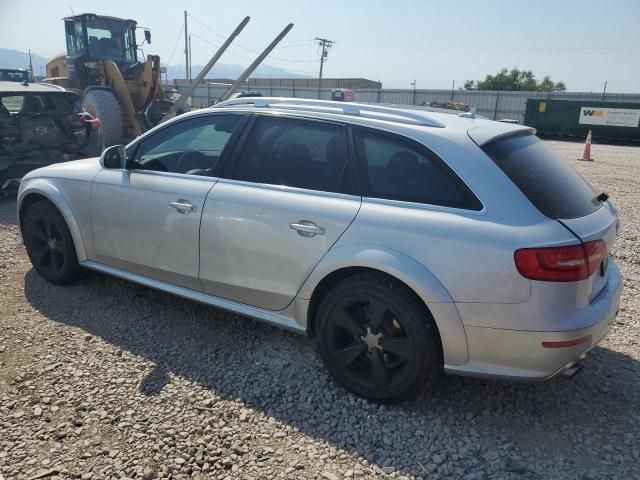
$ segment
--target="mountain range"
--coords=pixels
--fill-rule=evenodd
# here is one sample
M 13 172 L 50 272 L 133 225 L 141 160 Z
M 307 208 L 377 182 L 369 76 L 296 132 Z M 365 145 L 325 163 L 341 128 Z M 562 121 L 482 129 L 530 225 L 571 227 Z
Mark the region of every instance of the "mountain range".
M 0 67 L 29 68 L 29 53 L 10 49 L 0 48 Z M 267 64 L 261 64 L 251 76 L 251 78 L 306 78 L 306 76 L 294 73 L 282 68 L 271 66 Z M 235 64 L 216 64 L 206 78 L 235 79 L 245 70 L 243 66 Z M 46 64 L 50 59 L 37 54 L 32 53 L 33 72 L 35 76 L 46 76 Z M 184 65 L 172 65 L 167 67 L 167 75 L 168 79 L 179 78 L 185 78 L 185 69 Z M 201 71 L 204 65 L 192 65 L 192 73 L 194 77 Z

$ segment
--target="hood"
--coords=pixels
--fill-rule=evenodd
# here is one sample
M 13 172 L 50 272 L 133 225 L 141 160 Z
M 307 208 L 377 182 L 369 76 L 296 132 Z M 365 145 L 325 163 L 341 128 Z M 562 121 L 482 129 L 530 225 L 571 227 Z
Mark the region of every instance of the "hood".
M 99 157 L 92 157 L 83 159 L 57 163 L 52 164 L 32 171 L 23 177 L 23 180 L 42 177 L 48 177 L 65 178 L 81 180 L 92 180 L 102 168 Z

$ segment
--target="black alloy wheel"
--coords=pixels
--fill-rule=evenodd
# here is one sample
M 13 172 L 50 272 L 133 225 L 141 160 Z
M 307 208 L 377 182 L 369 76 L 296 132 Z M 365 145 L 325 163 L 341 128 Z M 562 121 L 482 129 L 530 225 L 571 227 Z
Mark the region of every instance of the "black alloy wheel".
M 442 366 L 440 341 L 436 326 L 425 307 L 411 291 L 403 285 L 383 275 L 366 273 L 346 279 L 330 290 L 320 305 L 316 322 L 316 337 L 321 357 L 334 377 L 348 389 L 366 398 L 384 403 L 393 403 L 405 400 L 418 394 L 429 381 L 435 378 Z
M 78 263 L 72 238 L 65 221 L 61 214 L 53 205 L 46 201 L 39 201 L 29 207 L 24 216 L 24 220 L 22 224 L 22 232 L 27 252 L 32 264 L 37 272 L 48 281 L 57 284 L 64 284 L 76 279 L 81 275 L 82 269 Z

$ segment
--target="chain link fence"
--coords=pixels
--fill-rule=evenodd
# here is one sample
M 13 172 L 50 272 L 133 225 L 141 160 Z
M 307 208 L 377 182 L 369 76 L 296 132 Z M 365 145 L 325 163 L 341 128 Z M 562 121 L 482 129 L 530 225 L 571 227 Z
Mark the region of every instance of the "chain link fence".
M 567 100 L 629 102 L 640 103 L 640 94 L 598 93 L 564 92 L 491 91 L 461 90 L 389 89 L 354 89 L 357 102 L 380 103 L 402 105 L 421 105 L 425 102 L 434 101 L 444 102 L 449 101 L 466 103 L 477 113 L 492 119 L 511 119 L 523 123 L 527 98 Z M 323 99 L 331 100 L 331 89 L 327 89 L 265 86 L 267 87 L 250 87 L 250 91 L 257 92 L 264 96 Z M 205 108 L 217 102 L 227 89 L 227 85 L 203 82 L 195 91 L 192 97 L 192 107 Z M 186 82 L 178 80 L 164 86 L 176 90 L 180 93 L 186 90 Z

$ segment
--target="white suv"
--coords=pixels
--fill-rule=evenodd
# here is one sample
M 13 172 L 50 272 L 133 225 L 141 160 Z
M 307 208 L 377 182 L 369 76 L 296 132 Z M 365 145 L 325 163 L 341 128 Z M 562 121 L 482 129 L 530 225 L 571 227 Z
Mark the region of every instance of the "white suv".
M 525 127 L 480 119 L 469 113 L 456 114 L 368 105 L 281 98 L 240 98 L 179 117 L 144 134 L 126 147 L 107 148 L 102 157 L 52 165 L 25 176 L 18 197 L 19 220 L 27 251 L 36 270 L 51 283 L 67 283 L 88 267 L 195 300 L 254 317 L 315 337 L 321 357 L 332 375 L 348 389 L 375 401 L 394 402 L 412 397 L 444 371 L 455 374 L 524 379 L 546 379 L 572 366 L 603 338 L 617 312 L 622 285 L 620 271 L 609 255 L 619 225 L 615 207 Z

